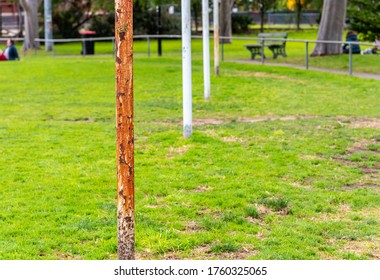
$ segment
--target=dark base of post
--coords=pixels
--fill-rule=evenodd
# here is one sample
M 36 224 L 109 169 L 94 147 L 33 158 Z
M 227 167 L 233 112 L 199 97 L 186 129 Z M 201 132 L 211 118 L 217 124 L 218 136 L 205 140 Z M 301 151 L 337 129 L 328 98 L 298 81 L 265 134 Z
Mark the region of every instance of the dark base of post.
M 162 40 L 160 39 L 158 39 L 158 56 L 162 56 Z

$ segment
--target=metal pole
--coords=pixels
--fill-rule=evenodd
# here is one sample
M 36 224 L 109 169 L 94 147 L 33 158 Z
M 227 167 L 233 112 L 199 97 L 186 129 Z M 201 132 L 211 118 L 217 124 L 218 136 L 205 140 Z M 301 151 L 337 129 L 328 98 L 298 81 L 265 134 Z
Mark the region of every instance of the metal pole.
M 112 56 L 115 57 L 115 38 L 112 38 Z
M 134 138 L 133 105 L 133 0 L 115 0 L 115 19 L 116 59 L 115 63 L 116 69 L 116 135 L 117 149 L 116 153 L 117 159 L 117 208 L 118 230 L 118 258 L 121 260 L 130 260 L 134 259 L 135 243 L 135 221 L 134 192 Z
M 190 4 L 190 0 L 181 0 L 182 22 L 182 65 L 183 87 L 183 135 L 186 139 L 192 135 L 192 77 L 191 54 L 191 23 Z
M 156 6 L 157 20 L 157 35 L 160 35 L 161 33 L 161 8 L 160 6 Z M 158 50 L 157 48 L 158 54 L 158 56 L 162 56 L 162 47 L 161 38 L 158 38 L 157 40 L 157 44 Z
M 265 56 L 264 51 L 264 42 L 265 44 L 263 37 L 261 40 L 261 63 L 264 64 L 264 54 Z
M 208 0 L 202 0 L 202 18 L 203 22 L 202 23 L 203 45 L 203 61 L 204 83 L 204 96 L 205 100 L 209 100 L 210 98 L 210 57 L 209 36 L 209 4 Z
M 349 75 L 352 75 L 353 71 L 352 70 L 353 59 L 352 54 L 352 44 L 353 43 L 349 42 Z
M 308 48 L 309 42 L 308 41 L 304 42 L 306 43 L 306 70 L 310 69 L 309 68 L 309 55 L 308 52 L 309 54 Z
M 148 49 L 148 57 L 150 57 L 150 39 L 149 35 L 147 39 Z
M 222 61 L 224 61 L 224 40 L 221 41 L 222 49 Z
M 48 40 L 52 40 L 53 38 L 52 18 L 52 5 L 51 0 L 44 0 L 44 17 L 45 37 L 45 51 L 52 51 L 53 49 L 53 42 Z
M 217 76 L 219 76 L 219 0 L 213 0 L 213 12 L 214 32 L 214 74 Z

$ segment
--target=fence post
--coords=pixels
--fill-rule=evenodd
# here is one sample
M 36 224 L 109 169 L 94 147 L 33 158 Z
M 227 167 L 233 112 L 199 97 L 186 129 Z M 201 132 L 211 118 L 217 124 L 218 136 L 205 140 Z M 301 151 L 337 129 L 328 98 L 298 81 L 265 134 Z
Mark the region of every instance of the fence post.
M 306 70 L 310 69 L 309 68 L 309 57 L 308 59 L 309 55 L 308 46 L 309 42 L 308 41 L 304 42 L 306 43 Z
M 148 35 L 147 39 L 148 49 L 148 57 L 150 57 L 150 38 Z
M 352 52 L 352 44 L 353 43 L 349 42 L 349 75 L 352 75 L 352 65 L 353 61 Z
M 224 61 L 224 41 L 222 38 L 221 42 L 222 48 L 221 46 L 222 54 L 221 60 Z
M 115 39 L 113 36 L 112 41 L 112 54 L 114 58 L 115 56 L 115 50 L 116 46 L 115 43 Z

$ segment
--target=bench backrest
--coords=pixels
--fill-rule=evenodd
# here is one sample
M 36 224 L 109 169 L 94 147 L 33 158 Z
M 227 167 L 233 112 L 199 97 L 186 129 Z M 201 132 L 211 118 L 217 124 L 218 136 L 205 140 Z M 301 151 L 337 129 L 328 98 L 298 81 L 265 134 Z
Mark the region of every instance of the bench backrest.
M 258 34 L 258 38 L 262 39 L 271 38 L 287 39 L 287 35 L 289 35 L 285 32 L 280 32 L 276 33 L 260 33 Z M 286 43 L 286 41 L 277 41 L 265 40 L 266 43 L 276 43 L 285 45 Z

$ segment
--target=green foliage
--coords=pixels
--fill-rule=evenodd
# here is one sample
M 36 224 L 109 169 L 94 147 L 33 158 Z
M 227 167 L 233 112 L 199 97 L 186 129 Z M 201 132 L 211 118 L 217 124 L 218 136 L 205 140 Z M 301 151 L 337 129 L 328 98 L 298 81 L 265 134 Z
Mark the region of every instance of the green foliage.
M 52 8 L 53 15 L 53 19 L 54 29 L 53 33 L 55 38 L 59 37 L 64 38 L 74 38 L 79 37 L 79 31 L 83 24 L 90 20 L 92 16 L 85 11 L 91 11 L 91 1 L 78 1 L 70 0 L 62 3 L 58 1 L 53 2 L 53 10 Z
M 156 34 L 158 29 L 157 22 L 157 13 L 156 9 L 151 7 L 148 2 L 136 1 L 134 4 L 134 34 Z M 177 35 L 181 33 L 181 26 L 180 17 L 173 15 L 169 14 L 165 6 L 161 8 L 161 20 L 160 34 L 175 34 Z
M 260 214 L 256 207 L 250 206 L 251 207 L 247 207 L 246 212 L 247 212 L 247 216 L 254 218 L 259 218 Z
M 232 32 L 235 34 L 247 33 L 249 30 L 249 25 L 252 24 L 253 19 L 251 18 L 253 17 L 242 15 L 236 14 L 232 14 L 232 19 L 231 17 L 232 23 Z
M 108 14 L 100 15 L 96 16 L 91 19 L 90 24 L 90 29 L 96 32 L 97 36 L 103 37 L 107 37 L 115 35 L 114 34 L 115 17 L 114 13 L 106 13 Z
M 283 210 L 288 207 L 288 202 L 285 198 L 281 197 L 277 198 L 264 198 L 259 200 L 259 204 L 260 203 L 268 207 L 273 209 L 275 211 L 279 211 Z
M 349 0 L 349 4 L 348 8 L 347 13 L 351 29 L 356 31 L 362 35 L 362 39 L 365 40 L 374 41 L 376 37 L 380 36 L 380 2 L 377 0 Z

